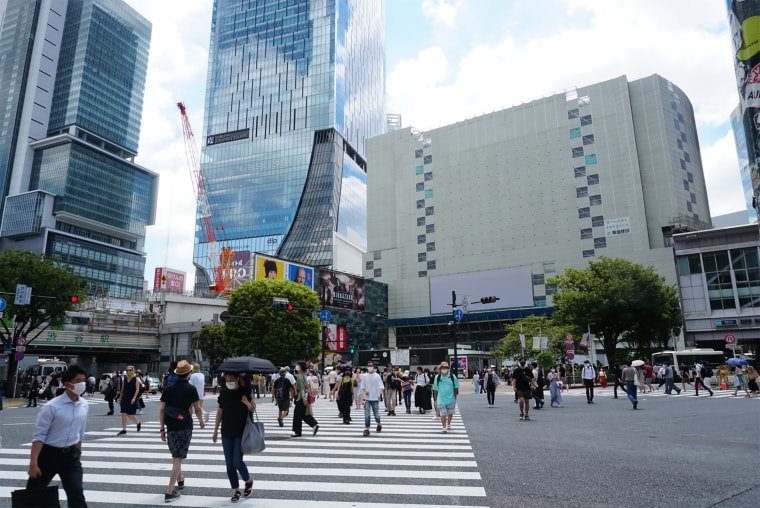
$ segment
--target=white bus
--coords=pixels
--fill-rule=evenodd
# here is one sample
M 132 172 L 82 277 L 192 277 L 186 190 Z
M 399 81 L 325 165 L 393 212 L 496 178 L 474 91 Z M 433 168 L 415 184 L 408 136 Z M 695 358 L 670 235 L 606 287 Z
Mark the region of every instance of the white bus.
M 678 351 L 665 351 L 652 354 L 652 365 L 667 363 L 679 367 L 682 363 L 690 366 L 697 362 L 701 364 L 707 364 L 713 367 L 719 366 L 725 362 L 725 355 L 722 351 L 718 351 L 711 349 L 687 349 Z

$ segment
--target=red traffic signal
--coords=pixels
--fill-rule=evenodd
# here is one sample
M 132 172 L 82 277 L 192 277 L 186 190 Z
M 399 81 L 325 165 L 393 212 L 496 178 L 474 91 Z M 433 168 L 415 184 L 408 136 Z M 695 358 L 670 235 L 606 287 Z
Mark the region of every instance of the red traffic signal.
M 490 296 L 488 297 L 484 297 L 480 299 L 480 302 L 483 304 L 495 303 L 499 298 L 494 296 Z
M 79 299 L 79 297 L 75 295 L 57 295 L 56 298 L 57 301 L 60 301 L 72 303 L 78 303 Z

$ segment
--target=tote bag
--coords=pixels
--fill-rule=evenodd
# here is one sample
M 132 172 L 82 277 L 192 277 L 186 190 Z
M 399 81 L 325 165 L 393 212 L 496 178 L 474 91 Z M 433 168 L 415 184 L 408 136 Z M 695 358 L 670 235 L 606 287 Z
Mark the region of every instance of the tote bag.
M 44 508 L 59 507 L 58 486 L 49 486 L 42 489 L 34 490 L 20 490 L 12 491 L 11 495 L 13 508 Z
M 265 448 L 265 439 L 264 424 L 260 421 L 256 412 L 248 415 L 242 437 L 241 446 L 243 454 L 261 453 Z

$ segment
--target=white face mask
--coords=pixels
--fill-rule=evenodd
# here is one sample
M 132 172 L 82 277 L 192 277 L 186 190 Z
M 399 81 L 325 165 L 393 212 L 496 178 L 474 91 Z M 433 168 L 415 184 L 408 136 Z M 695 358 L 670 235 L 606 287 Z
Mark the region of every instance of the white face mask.
M 227 388 L 227 389 L 232 390 L 236 389 L 238 385 L 236 382 L 226 382 L 225 384 Z
M 78 396 L 85 392 L 86 388 L 86 384 L 85 382 L 81 382 L 79 383 L 72 383 L 73 387 L 72 392 Z
M 300 366 L 296 366 L 295 369 L 296 372 L 300 372 Z
M 441 372 L 442 375 L 447 375 L 449 371 L 448 369 L 442 369 Z
M 374 371 L 374 367 L 370 366 L 369 368 L 368 366 L 368 373 L 373 373 Z
M 492 369 L 488 369 L 487 371 L 488 373 L 492 373 Z

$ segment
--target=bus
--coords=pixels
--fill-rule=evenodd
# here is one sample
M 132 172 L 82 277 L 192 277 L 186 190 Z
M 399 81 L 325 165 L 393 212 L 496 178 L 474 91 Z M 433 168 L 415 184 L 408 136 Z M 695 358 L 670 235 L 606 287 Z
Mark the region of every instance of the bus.
M 670 364 L 675 366 L 679 366 L 685 364 L 690 366 L 697 362 L 701 364 L 707 364 L 713 367 L 721 365 L 725 362 L 725 356 L 724 352 L 711 349 L 687 349 L 678 351 L 665 351 L 652 354 L 652 365 L 663 364 Z

